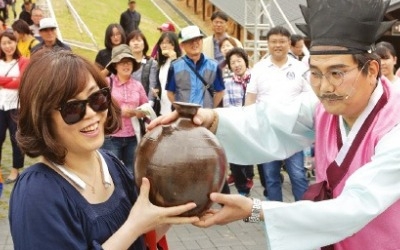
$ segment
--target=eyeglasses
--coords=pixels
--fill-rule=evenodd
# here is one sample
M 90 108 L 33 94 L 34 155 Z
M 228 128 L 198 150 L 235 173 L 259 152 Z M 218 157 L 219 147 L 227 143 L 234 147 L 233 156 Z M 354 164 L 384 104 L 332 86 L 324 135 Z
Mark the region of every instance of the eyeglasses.
M 268 41 L 268 44 L 275 45 L 283 45 L 288 44 L 288 45 L 290 44 L 288 39 L 283 39 L 285 40 L 274 40 Z
M 226 24 L 226 21 L 214 21 L 216 20 L 212 21 L 212 24 L 215 25 L 222 25 Z
M 333 85 L 337 87 L 341 85 L 343 83 L 345 75 L 354 70 L 358 68 L 358 66 L 355 67 L 347 71 L 345 71 L 337 69 L 333 69 L 323 74 L 317 70 L 311 69 L 307 71 L 303 74 L 303 78 L 309 82 L 312 86 L 317 87 L 321 85 L 323 77 L 325 77 L 328 82 Z
M 96 112 L 100 112 L 104 111 L 108 109 L 111 102 L 111 95 L 110 90 L 107 86 L 93 93 L 85 100 L 77 100 L 69 101 L 61 105 L 57 110 L 59 110 L 63 119 L 67 124 L 71 125 L 76 123 L 83 119 L 86 113 L 86 107 L 88 103 L 92 110 Z

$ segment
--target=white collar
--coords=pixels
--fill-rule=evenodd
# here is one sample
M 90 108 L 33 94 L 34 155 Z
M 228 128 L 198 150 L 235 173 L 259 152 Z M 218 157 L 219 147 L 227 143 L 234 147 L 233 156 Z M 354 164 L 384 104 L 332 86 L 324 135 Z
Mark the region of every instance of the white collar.
M 343 145 L 338 154 L 335 160 L 339 166 L 340 166 L 348 152 L 353 142 L 361 127 L 364 123 L 366 119 L 376 105 L 383 94 L 383 89 L 381 81 L 379 79 L 377 86 L 372 94 L 368 103 L 366 107 L 357 119 L 353 126 L 348 134 L 346 133 L 346 129 L 343 118 L 344 117 L 340 116 L 339 122 L 342 141 Z
M 86 189 L 87 184 L 79 177 L 75 174 L 69 171 L 62 165 L 60 165 L 53 163 L 62 173 L 80 188 L 84 190 Z M 111 176 L 109 172 L 108 167 L 102 155 L 97 151 L 96 152 L 100 160 L 102 173 L 102 180 L 105 187 L 109 187 L 111 184 Z

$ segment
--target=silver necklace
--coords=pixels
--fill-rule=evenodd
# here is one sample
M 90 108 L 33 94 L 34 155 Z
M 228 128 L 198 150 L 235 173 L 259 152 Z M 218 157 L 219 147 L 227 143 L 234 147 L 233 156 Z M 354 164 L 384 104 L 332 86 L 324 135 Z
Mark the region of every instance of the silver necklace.
M 63 166 L 66 171 L 71 172 L 77 177 L 81 180 L 88 186 L 91 188 L 92 195 L 93 194 L 97 193 L 95 191 L 95 187 L 97 180 L 97 172 L 95 168 L 95 171 L 93 184 L 91 184 L 87 181 L 86 181 L 74 171 L 65 163 L 65 166 Z

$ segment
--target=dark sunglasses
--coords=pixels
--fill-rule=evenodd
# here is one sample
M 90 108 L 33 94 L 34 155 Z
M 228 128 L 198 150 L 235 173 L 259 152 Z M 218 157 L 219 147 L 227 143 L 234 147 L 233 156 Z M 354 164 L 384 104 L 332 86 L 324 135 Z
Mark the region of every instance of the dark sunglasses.
M 63 119 L 66 123 L 70 125 L 78 122 L 83 119 L 86 113 L 86 108 L 87 104 L 96 112 L 100 112 L 104 111 L 108 109 L 111 102 L 111 95 L 110 90 L 107 86 L 93 93 L 85 100 L 77 100 L 69 101 L 61 105 L 57 110 L 59 110 Z

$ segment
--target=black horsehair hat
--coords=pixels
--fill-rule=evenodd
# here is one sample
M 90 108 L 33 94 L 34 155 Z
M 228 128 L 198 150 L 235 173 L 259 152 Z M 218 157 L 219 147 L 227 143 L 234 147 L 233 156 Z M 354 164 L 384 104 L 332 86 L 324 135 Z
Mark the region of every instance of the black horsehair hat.
M 384 22 L 382 21 L 391 0 L 307 0 L 307 6 L 299 5 L 306 23 L 307 24 L 295 24 L 311 41 L 310 55 L 323 54 L 357 54 L 373 50 L 375 41 L 381 37 L 385 31 L 389 29 L 396 20 Z M 327 45 L 344 47 L 348 50 L 333 50 L 313 51 L 312 46 Z

